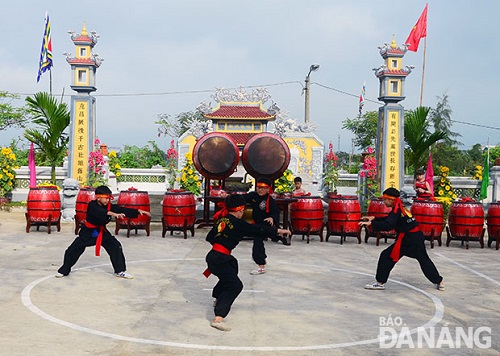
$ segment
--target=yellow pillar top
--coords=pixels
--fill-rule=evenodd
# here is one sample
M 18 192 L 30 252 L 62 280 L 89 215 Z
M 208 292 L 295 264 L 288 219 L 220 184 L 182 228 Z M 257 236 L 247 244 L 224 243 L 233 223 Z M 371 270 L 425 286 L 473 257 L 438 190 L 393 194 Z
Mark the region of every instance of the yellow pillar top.
M 81 31 L 81 35 L 83 36 L 87 36 L 88 34 L 86 27 L 86 23 L 85 20 Z
M 396 49 L 397 47 L 395 36 L 393 33 L 393 38 L 391 44 L 391 46 L 389 46 L 393 49 Z

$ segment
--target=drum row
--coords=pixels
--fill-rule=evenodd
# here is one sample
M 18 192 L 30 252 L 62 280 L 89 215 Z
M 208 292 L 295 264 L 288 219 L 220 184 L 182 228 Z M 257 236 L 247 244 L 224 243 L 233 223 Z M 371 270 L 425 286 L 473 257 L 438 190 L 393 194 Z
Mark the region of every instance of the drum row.
M 490 203 L 486 217 L 481 203 L 469 200 L 453 202 L 450 208 L 447 226 L 445 221 L 443 205 L 438 202 L 427 200 L 415 200 L 410 211 L 419 224 L 420 229 L 433 248 L 435 239 L 442 246 L 441 236 L 446 225 L 447 238 L 446 247 L 453 240 L 459 240 L 469 248 L 469 241 L 478 241 L 483 249 L 484 246 L 485 220 L 488 228 L 488 246 L 495 242 L 498 251 L 500 243 L 500 203 Z M 359 202 L 356 196 L 339 196 L 330 197 L 326 224 L 323 223 L 323 211 L 321 200 L 316 197 L 304 197 L 291 204 L 291 229 L 293 233 L 312 234 L 319 233 L 322 241 L 322 227 L 326 225 L 327 233 L 326 242 L 331 234 L 341 236 L 341 245 L 347 236 L 355 236 L 361 243 L 361 229 L 358 224 L 361 218 L 361 211 Z M 367 215 L 382 217 L 387 215 L 391 209 L 385 206 L 382 199 L 374 199 L 369 203 Z M 376 246 L 381 238 L 385 239 L 397 237 L 395 231 L 374 232 L 369 226 L 365 234 L 365 243 L 369 237 L 376 237 Z
M 435 239 L 441 247 L 441 236 L 446 226 L 447 239 L 446 246 L 453 240 L 460 240 L 468 249 L 469 241 L 478 241 L 484 248 L 485 220 L 488 233 L 488 247 L 495 241 L 497 251 L 500 246 L 500 203 L 491 203 L 485 216 L 482 204 L 474 201 L 458 201 L 451 204 L 447 226 L 445 222 L 443 206 L 438 201 L 416 200 L 411 207 L 411 212 L 419 224 L 420 229 L 433 248 Z M 319 197 L 299 197 L 290 206 L 290 228 L 294 234 L 302 234 L 302 236 L 317 235 L 323 240 L 323 230 L 326 226 L 326 242 L 331 235 L 340 236 L 340 244 L 344 242 L 347 236 L 354 236 L 361 244 L 361 229 L 359 225 L 362 216 L 359 202 L 356 196 L 338 195 L 329 199 L 326 223 L 323 202 Z M 168 231 L 183 231 L 185 239 L 189 230 L 194 237 L 196 205 L 194 194 L 178 191 L 170 191 L 165 193 L 163 201 L 162 236 Z M 60 207 L 58 190 L 44 188 L 41 198 L 35 188 L 32 195 L 28 196 L 27 215 L 31 225 L 45 221 L 60 221 Z M 122 206 L 150 211 L 150 203 L 148 193 L 144 191 L 128 190 L 120 192 L 117 203 Z M 94 188 L 81 188 L 76 199 L 75 234 L 84 221 L 88 202 L 94 199 Z M 149 237 L 150 216 L 141 215 L 134 219 L 126 218 L 117 220 L 115 234 L 122 228 L 127 229 L 127 237 L 131 230 L 145 229 Z M 367 215 L 382 217 L 388 214 L 391 209 L 386 207 L 381 199 L 374 199 L 369 203 Z M 368 227 L 365 234 L 365 242 L 371 237 L 377 237 L 377 246 L 380 239 L 395 238 L 395 231 L 374 232 Z M 47 217 L 41 215 L 48 212 Z

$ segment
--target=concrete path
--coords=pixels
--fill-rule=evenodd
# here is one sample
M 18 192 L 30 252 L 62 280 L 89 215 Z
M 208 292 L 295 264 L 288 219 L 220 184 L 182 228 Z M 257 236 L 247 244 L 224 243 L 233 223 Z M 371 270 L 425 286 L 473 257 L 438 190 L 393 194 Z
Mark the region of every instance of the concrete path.
M 447 290 L 441 293 L 426 280 L 415 260 L 403 258 L 394 269 L 385 291 L 368 291 L 362 287 L 372 281 L 379 253 L 390 244 L 375 245 L 374 237 L 360 244 L 352 236 L 341 246 L 338 237 L 332 235 L 329 242 L 320 242 L 318 236 L 312 236 L 309 244 L 294 235 L 291 247 L 267 241 L 268 273 L 252 277 L 251 241 L 245 240 L 233 251 L 239 262 L 244 289 L 226 320 L 233 331 L 222 332 L 210 327 L 209 322 L 213 316 L 211 292 L 217 277 L 204 278 L 201 273 L 206 267 L 204 259 L 210 245 L 204 240 L 208 229 L 195 229 L 195 236 L 185 240 L 178 234 L 161 238 L 161 226 L 155 223 L 149 237 L 141 230 L 127 238 L 123 229 L 118 236 L 123 245 L 129 272 L 135 276 L 131 281 L 114 277 L 107 253 L 95 258 L 93 248 L 88 248 L 69 277 L 54 278 L 66 248 L 74 239 L 74 224 L 63 222 L 61 231 L 48 234 L 45 227 L 26 233 L 23 211 L 0 212 L 0 269 L 2 278 L 0 300 L 0 355 L 335 355 L 500 355 L 500 252 L 472 242 L 468 251 L 454 240 L 449 247 L 428 248 L 429 255 L 445 279 Z

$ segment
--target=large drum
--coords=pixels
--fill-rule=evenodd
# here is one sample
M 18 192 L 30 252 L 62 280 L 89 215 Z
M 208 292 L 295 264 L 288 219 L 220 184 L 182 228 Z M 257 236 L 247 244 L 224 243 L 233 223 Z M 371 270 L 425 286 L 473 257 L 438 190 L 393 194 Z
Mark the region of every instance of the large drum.
M 500 203 L 491 203 L 488 208 L 487 216 L 486 217 L 488 233 L 488 247 L 490 247 L 492 242 L 496 240 L 496 250 L 498 250 L 500 246 Z
M 480 242 L 481 248 L 485 247 L 483 239 L 485 230 L 484 225 L 485 218 L 484 215 L 484 211 L 481 203 L 473 201 L 458 201 L 451 204 L 448 221 L 447 234 L 448 236 L 446 246 L 449 246 L 450 240 L 462 240 L 462 246 L 465 240 L 466 244 L 467 250 L 469 245 L 468 243 L 471 239 Z
M 225 134 L 217 132 L 212 132 L 201 137 L 196 143 L 193 149 L 193 162 L 197 170 L 206 178 L 218 180 L 227 178 L 233 173 L 237 166 L 239 161 L 239 150 L 237 145 L 231 137 Z
M 58 188 L 54 186 L 47 186 L 45 187 L 31 187 L 28 193 L 27 202 L 27 210 L 26 217 L 27 223 L 26 232 L 29 233 L 30 227 L 33 226 L 37 226 L 37 231 L 40 226 L 48 226 L 48 233 L 51 234 L 51 225 L 57 225 L 57 231 L 60 231 L 61 205 L 61 201 Z
M 162 203 L 163 209 L 162 225 L 163 225 L 162 237 L 165 237 L 166 230 L 170 230 L 172 236 L 173 231 L 183 231 L 185 240 L 187 237 L 187 230 L 191 230 L 192 236 L 194 236 L 194 228 L 196 208 L 195 195 L 189 192 L 175 191 L 166 192 Z
M 297 202 L 290 204 L 290 214 L 292 229 L 292 233 L 301 233 L 303 236 L 307 235 L 307 243 L 309 243 L 309 235 L 313 234 L 317 234 L 320 236 L 320 240 L 323 241 L 322 233 L 324 217 L 324 211 L 322 201 L 319 197 L 309 196 L 311 197 L 304 197 L 298 198 Z
M 274 180 L 280 177 L 284 173 L 288 166 L 290 161 L 290 151 L 288 145 L 279 136 L 269 133 L 260 133 L 249 139 L 243 149 L 242 156 L 242 163 L 247 172 L 254 178 L 267 177 Z
M 390 207 L 386 207 L 382 198 L 378 198 L 376 199 L 372 199 L 369 204 L 367 214 L 368 216 L 383 217 L 388 215 L 392 208 Z M 368 238 L 372 236 L 377 238 L 376 244 L 378 247 L 380 238 L 384 238 L 386 242 L 388 238 L 396 238 L 396 234 L 395 230 L 374 232 L 371 225 L 366 229 L 365 244 L 368 240 Z
M 139 209 L 150 212 L 150 199 L 147 191 L 128 190 L 126 191 L 120 191 L 117 202 L 117 205 L 127 208 Z M 145 214 L 144 215 L 140 215 L 136 218 L 117 218 L 116 225 L 115 234 L 117 234 L 120 228 L 127 228 L 127 237 L 129 237 L 130 231 L 132 229 L 136 230 L 136 234 L 138 229 L 145 229 L 148 237 L 150 233 L 150 225 L 151 217 Z
M 438 245 L 441 246 L 442 242 L 441 236 L 445 225 L 444 218 L 444 210 L 441 202 L 422 200 L 415 200 L 412 205 L 411 210 L 412 215 L 419 224 L 419 228 L 422 232 L 427 240 L 430 240 L 432 249 L 434 246 L 434 239 L 438 239 Z
M 360 204 L 357 196 L 339 195 L 332 196 L 330 200 L 328 209 L 327 232 L 326 239 L 327 243 L 330 235 L 338 235 L 341 237 L 340 242 L 342 245 L 346 236 L 353 236 L 358 238 L 358 243 L 361 243 L 361 239 L 360 235 L 361 231 L 359 224 L 361 217 L 361 213 Z
M 84 187 L 79 190 L 76 200 L 75 213 L 75 235 L 77 235 L 81 226 L 81 224 L 85 223 L 87 208 L 89 202 L 95 199 L 95 188 L 91 187 Z

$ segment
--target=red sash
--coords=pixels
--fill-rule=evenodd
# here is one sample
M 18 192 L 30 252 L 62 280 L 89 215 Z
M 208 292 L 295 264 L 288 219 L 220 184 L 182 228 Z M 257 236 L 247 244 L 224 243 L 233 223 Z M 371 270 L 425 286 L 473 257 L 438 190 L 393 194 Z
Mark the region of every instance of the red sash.
M 391 259 L 395 262 L 399 262 L 398 261 L 400 257 L 400 253 L 403 237 L 404 239 L 405 232 L 400 232 L 397 237 L 397 239 L 392 251 L 390 255 Z M 419 231 L 419 230 L 418 226 L 407 232 L 415 232 Z
M 89 228 L 99 229 L 99 233 L 97 237 L 96 242 L 95 254 L 96 256 L 100 256 L 100 252 L 102 241 L 103 233 L 105 229 L 105 226 L 97 226 L 92 224 L 87 221 L 85 221 L 85 225 L 88 229 Z M 109 211 L 111 207 L 111 205 L 109 202 L 107 206 L 107 211 Z
M 230 255 L 231 253 L 231 251 L 222 245 L 216 243 L 212 245 L 212 250 L 222 253 L 226 255 Z M 211 273 L 208 268 L 202 273 L 207 279 L 210 275 L 211 275 Z

